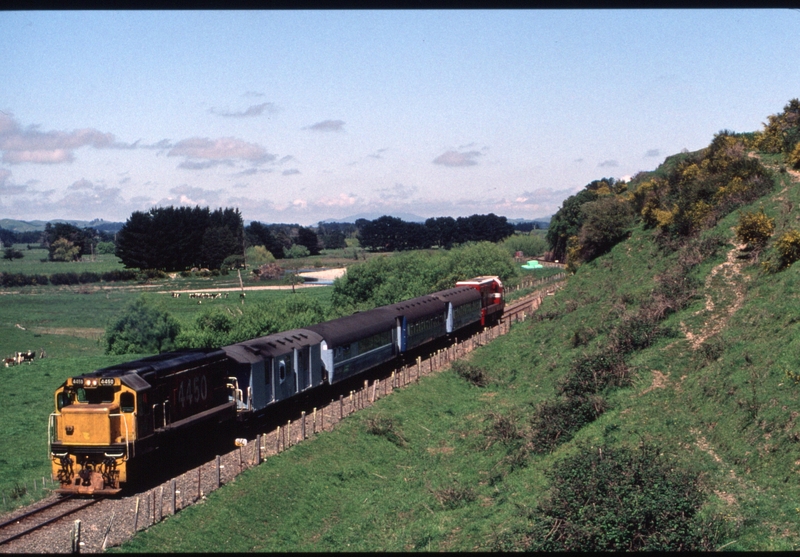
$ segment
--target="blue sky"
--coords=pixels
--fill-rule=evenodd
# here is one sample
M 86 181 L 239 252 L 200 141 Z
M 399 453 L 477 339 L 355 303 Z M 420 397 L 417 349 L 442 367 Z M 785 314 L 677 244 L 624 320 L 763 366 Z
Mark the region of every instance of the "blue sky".
M 170 205 L 239 207 L 245 221 L 313 223 L 362 213 L 466 216 L 492 212 L 512 219 L 551 216 L 566 198 L 597 178 L 630 176 L 657 167 L 669 154 L 705 147 L 719 130 L 756 131 L 792 98 L 800 97 L 800 10 L 779 10 L 217 11 L 0 12 L 0 218 L 126 220 L 132 211 Z

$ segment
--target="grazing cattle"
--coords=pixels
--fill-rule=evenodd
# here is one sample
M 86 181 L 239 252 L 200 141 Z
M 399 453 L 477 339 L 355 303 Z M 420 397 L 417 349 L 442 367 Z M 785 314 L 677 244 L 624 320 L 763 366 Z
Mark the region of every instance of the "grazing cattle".
M 19 353 L 22 359 L 21 361 L 26 362 L 32 363 L 35 358 L 36 354 L 35 351 L 28 350 L 27 352 L 23 353 Z
M 15 358 L 11 357 L 7 358 L 4 358 L 3 361 L 5 367 L 9 367 L 16 364 L 16 362 Z

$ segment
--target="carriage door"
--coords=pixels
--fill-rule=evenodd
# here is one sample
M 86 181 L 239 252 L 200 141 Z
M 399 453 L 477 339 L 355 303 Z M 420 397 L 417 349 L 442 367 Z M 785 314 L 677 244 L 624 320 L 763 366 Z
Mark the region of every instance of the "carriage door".
M 297 380 L 294 365 L 294 349 L 293 351 L 274 357 L 274 370 L 275 400 L 277 401 L 285 399 L 295 394 L 297 387 Z
M 308 347 L 302 347 L 304 348 L 294 350 L 296 362 L 297 378 L 297 392 L 303 391 L 311 386 L 311 376 L 310 355 L 310 351 Z

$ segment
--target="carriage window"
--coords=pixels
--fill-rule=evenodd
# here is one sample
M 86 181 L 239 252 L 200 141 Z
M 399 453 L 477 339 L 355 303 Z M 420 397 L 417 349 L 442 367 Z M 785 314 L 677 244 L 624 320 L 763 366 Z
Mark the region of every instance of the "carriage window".
M 125 413 L 130 413 L 134 412 L 134 395 L 129 392 L 123 392 L 120 397 L 120 403 L 121 411 Z
M 279 363 L 278 367 L 279 371 L 279 379 L 282 384 L 285 381 L 286 375 L 286 364 L 284 360 L 280 360 Z

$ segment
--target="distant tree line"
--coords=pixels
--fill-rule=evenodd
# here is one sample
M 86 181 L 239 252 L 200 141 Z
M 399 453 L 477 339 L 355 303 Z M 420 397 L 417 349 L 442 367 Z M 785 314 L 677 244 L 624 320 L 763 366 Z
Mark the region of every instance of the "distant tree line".
M 12 250 L 13 244 L 18 243 L 35 244 L 48 249 L 48 261 L 72 261 L 77 260 L 84 256 L 96 253 L 99 245 L 113 243 L 113 233 L 98 230 L 92 227 L 80 228 L 68 223 L 46 223 L 44 231 L 33 231 L 17 232 L 0 228 L 0 240 L 6 249 L 4 257 L 8 259 L 23 257 L 22 251 Z
M 449 249 L 455 245 L 471 242 L 487 241 L 496 243 L 514 234 L 514 226 L 507 221 L 506 217 L 500 217 L 491 213 L 487 215 L 473 215 L 469 217 L 445 217 L 429 218 L 424 223 L 407 222 L 395 217 L 383 216 L 374 220 L 358 219 L 355 224 L 358 230 L 358 236 L 361 246 L 372 251 L 400 251 L 431 248 L 437 246 Z

